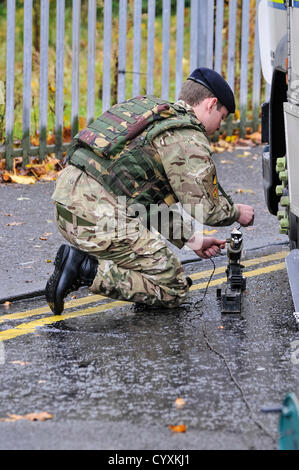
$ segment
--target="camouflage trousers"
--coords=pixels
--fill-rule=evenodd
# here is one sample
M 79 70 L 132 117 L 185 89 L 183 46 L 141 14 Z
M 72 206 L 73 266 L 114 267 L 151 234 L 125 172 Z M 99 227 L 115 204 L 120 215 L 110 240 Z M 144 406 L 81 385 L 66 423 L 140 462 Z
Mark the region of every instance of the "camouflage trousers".
M 186 300 L 189 287 L 179 259 L 170 249 L 159 233 L 153 233 L 140 224 L 129 224 L 133 221 L 127 215 L 124 226 L 125 230 L 121 230 L 117 233 L 103 230 L 103 222 L 105 218 L 109 219 L 109 207 L 111 200 L 105 204 L 105 210 L 101 215 L 98 210 L 95 217 L 89 215 L 88 219 L 93 225 L 85 226 L 77 223 L 77 217 L 73 210 L 72 221 L 68 221 L 56 212 L 56 220 L 59 231 L 70 244 L 87 253 L 97 259 L 98 265 L 97 273 L 93 283 L 90 288 L 91 292 L 115 299 L 169 308 L 176 307 Z

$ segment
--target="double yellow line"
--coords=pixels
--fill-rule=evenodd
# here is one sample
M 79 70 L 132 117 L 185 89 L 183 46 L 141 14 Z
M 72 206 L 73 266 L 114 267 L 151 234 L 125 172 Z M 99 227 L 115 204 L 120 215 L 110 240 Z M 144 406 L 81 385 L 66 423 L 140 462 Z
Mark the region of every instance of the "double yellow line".
M 280 252 L 254 259 L 242 261 L 242 265 L 248 267 L 260 264 L 279 260 L 286 257 L 289 252 L 285 251 Z M 244 277 L 253 277 L 279 270 L 285 269 L 285 262 L 283 262 L 274 264 L 270 264 L 254 270 L 243 272 Z M 189 276 L 194 280 L 206 278 L 212 274 L 212 270 L 192 274 L 194 275 Z M 226 277 L 222 277 L 211 281 L 209 286 L 213 286 L 221 284 L 226 281 Z M 206 282 L 202 283 L 198 283 L 191 286 L 190 290 L 197 290 L 202 289 L 206 287 Z M 225 273 L 226 265 L 215 269 L 214 275 Z
M 122 301 L 113 301 L 108 303 L 105 303 L 88 308 L 74 311 L 60 315 L 54 315 L 48 316 L 35 320 L 26 323 L 22 323 L 10 329 L 6 330 L 0 332 L 0 341 L 4 341 L 28 334 L 36 332 L 38 327 L 73 318 L 90 315 L 120 307 L 126 305 L 130 305 L 130 302 Z M 51 312 L 48 306 L 22 312 L 7 314 L 0 316 L 0 323 L 12 320 L 22 319 L 34 316 L 46 314 Z M 284 269 L 285 269 L 285 262 L 271 264 L 252 270 L 244 272 L 244 277 L 253 277 Z M 252 266 L 273 261 L 277 261 L 283 259 L 289 253 L 285 251 L 241 262 L 246 267 Z M 90 296 L 70 301 L 65 304 L 65 310 L 101 301 L 108 298 L 100 295 L 90 295 Z M 193 281 L 209 278 L 213 270 L 207 270 L 190 275 Z M 207 285 L 207 281 L 198 283 L 192 285 L 190 289 L 191 291 L 204 289 Z M 221 284 L 226 281 L 226 277 L 221 277 L 211 281 L 209 286 L 215 286 Z M 215 269 L 214 275 L 225 273 L 226 266 L 221 266 Z

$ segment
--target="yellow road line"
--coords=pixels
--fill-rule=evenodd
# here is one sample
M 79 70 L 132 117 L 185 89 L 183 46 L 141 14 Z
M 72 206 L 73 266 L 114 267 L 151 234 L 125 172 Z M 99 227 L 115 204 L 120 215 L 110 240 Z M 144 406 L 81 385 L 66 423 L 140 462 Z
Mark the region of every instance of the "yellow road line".
M 259 258 L 255 258 L 248 260 L 242 261 L 242 265 L 246 267 L 252 266 L 258 264 L 265 263 L 265 262 L 278 260 L 286 257 L 289 252 L 285 251 L 281 252 L 280 252 L 265 256 Z M 190 277 L 193 280 L 201 279 L 209 276 L 213 272 L 213 268 L 209 270 L 192 274 Z M 225 272 L 226 268 L 226 264 L 225 266 L 221 266 L 215 269 L 214 275 L 219 274 Z
M 0 323 L 7 321 L 26 318 L 32 316 L 43 315 L 41 314 L 51 313 L 50 307 L 46 306 L 24 312 L 10 313 L 0 316 Z M 65 303 L 64 310 L 72 308 L 102 300 L 107 300 L 107 297 L 100 295 L 92 295 L 77 299 L 74 299 L 70 301 Z M 270 261 L 274 261 L 285 257 L 290 252 L 284 251 L 249 260 L 241 262 L 245 266 L 252 266 L 257 264 L 264 263 Z M 209 269 L 201 272 L 195 273 L 189 276 L 193 279 L 191 280 L 203 279 L 211 275 L 213 269 Z M 215 269 L 215 275 L 225 272 L 226 267 L 227 266 L 221 266 Z M 209 285 L 214 285 L 215 279 L 214 281 Z M 201 284 L 197 284 L 198 287 Z M 193 286 L 192 291 L 195 287 Z
M 104 304 L 86 309 L 72 312 L 60 315 L 54 315 L 18 325 L 17 327 L 0 332 L 0 341 L 4 341 L 13 338 L 35 332 L 38 327 L 56 322 L 87 315 L 98 313 L 102 311 L 106 311 L 114 308 L 123 306 L 127 304 L 131 304 L 131 302 L 121 301 L 113 301 L 113 302 Z M 280 270 L 285 269 L 285 262 L 270 265 L 244 273 L 244 277 L 252 277 Z M 191 286 L 190 290 L 200 290 L 206 287 L 207 283 L 205 282 Z M 218 285 L 224 282 L 227 278 L 221 278 L 211 281 L 210 286 Z
M 0 316 L 0 324 L 8 320 L 12 320 L 21 319 L 36 315 L 39 315 L 52 312 L 48 306 L 44 306 L 46 307 L 42 307 L 22 312 L 13 313 Z M 77 307 L 81 305 L 85 305 L 99 301 L 104 299 L 107 300 L 107 297 L 100 295 L 91 295 L 86 297 L 75 299 L 65 303 L 65 307 L 64 310 L 71 308 Z M 281 252 L 270 255 L 245 261 L 242 264 L 245 266 L 251 266 L 257 264 L 263 263 L 268 261 L 272 261 L 280 259 L 286 256 L 289 252 Z M 189 275 L 193 280 L 202 279 L 208 277 L 212 272 L 212 268 L 211 270 L 207 270 Z M 215 269 L 215 275 L 221 273 L 225 272 L 226 266 L 222 266 Z
M 73 318 L 84 315 L 84 316 L 111 309 L 122 306 L 130 303 L 123 301 L 115 301 L 110 303 L 90 308 L 86 310 L 82 310 L 71 312 L 66 314 L 58 315 L 54 315 L 36 320 L 26 323 L 21 324 L 11 329 L 5 330 L 0 332 L 0 341 L 4 341 L 10 339 L 30 333 L 34 333 L 38 327 L 49 324 Z
M 267 266 L 243 273 L 244 277 L 250 277 L 259 276 L 259 275 L 277 271 L 285 268 L 285 262 L 281 262 L 283 263 L 279 263 Z M 201 283 L 195 284 L 190 287 L 190 290 L 197 290 L 205 288 L 207 286 L 207 282 L 205 282 Z M 209 286 L 213 286 L 218 285 L 224 282 L 226 282 L 226 277 L 222 277 L 224 278 L 219 278 L 211 281 L 209 285 Z
M 40 315 L 46 313 L 50 313 L 51 309 L 47 306 L 42 307 L 26 311 L 27 312 L 20 312 L 8 314 L 0 316 L 0 323 L 3 323 L 5 321 L 25 318 L 36 315 Z M 104 299 L 107 300 L 107 297 L 100 295 L 91 295 L 83 298 L 75 299 L 65 303 L 65 309 L 73 308 L 74 307 L 91 303 Z

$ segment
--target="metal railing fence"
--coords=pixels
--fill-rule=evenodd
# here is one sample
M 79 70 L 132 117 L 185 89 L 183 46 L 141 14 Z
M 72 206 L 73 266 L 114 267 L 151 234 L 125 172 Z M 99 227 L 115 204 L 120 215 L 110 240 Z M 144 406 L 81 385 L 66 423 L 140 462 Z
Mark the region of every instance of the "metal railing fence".
M 177 99 L 183 81 L 193 69 L 199 66 L 211 67 L 223 74 L 235 93 L 239 115 L 228 121 L 226 131 L 230 136 L 235 128 L 239 128 L 240 135 L 244 137 L 248 124 L 254 130 L 258 129 L 260 101 L 265 92 L 261 74 L 259 46 L 255 25 L 256 21 L 256 3 L 260 0 L 156 0 L 31 0 L 8 0 L 0 5 L 0 129 L 0 155 L 6 159 L 6 168 L 12 169 L 14 156 L 22 156 L 24 166 L 31 156 L 37 156 L 42 161 L 48 153 L 55 153 L 60 159 L 68 144 L 65 140 L 65 129 L 69 127 L 71 136 L 114 103 L 139 94 L 153 94 L 172 101 Z

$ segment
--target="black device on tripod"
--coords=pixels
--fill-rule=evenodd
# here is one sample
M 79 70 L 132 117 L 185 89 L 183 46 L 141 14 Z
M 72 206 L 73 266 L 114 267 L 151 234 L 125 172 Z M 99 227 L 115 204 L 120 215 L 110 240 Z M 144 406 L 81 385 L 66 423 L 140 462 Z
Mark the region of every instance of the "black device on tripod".
M 234 228 L 229 239 L 227 239 L 228 246 L 227 249 L 228 263 L 226 271 L 227 279 L 226 285 L 217 289 L 217 297 L 221 302 L 221 309 L 222 313 L 240 313 L 241 311 L 242 291 L 246 289 L 246 280 L 243 276 L 242 273 L 244 266 L 240 264 L 241 255 L 242 255 L 243 238 L 242 234 L 238 229 Z

